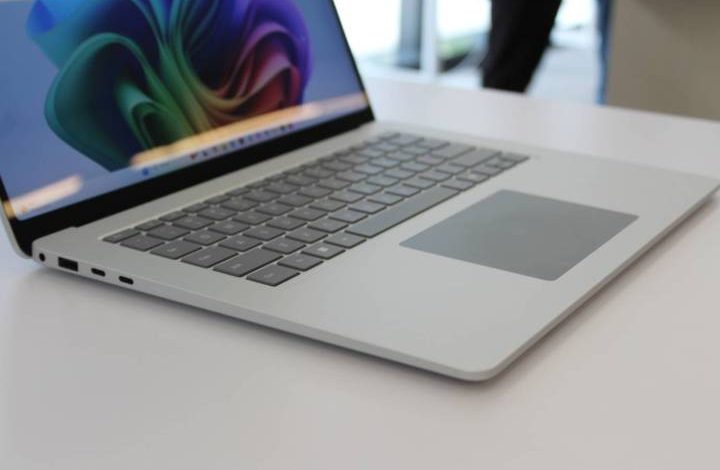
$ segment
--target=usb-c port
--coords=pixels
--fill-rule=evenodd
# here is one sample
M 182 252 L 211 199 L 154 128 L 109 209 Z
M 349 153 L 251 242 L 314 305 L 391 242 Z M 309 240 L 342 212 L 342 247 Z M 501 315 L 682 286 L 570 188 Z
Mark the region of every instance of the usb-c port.
M 134 281 L 131 279 L 123 276 L 119 276 L 119 281 L 125 284 L 132 285 L 134 284 Z
M 100 277 L 105 277 L 106 275 L 105 271 L 96 268 L 92 268 L 91 270 L 92 274 L 93 274 Z

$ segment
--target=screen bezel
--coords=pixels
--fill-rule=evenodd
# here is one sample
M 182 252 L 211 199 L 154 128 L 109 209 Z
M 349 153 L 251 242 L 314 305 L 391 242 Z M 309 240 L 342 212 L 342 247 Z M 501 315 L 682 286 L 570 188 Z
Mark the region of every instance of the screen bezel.
M 81 226 L 193 186 L 278 156 L 349 131 L 375 119 L 369 101 L 367 106 L 361 110 L 291 134 L 228 154 L 216 159 L 189 166 L 179 170 L 144 181 L 24 220 L 19 219 L 5 213 L 12 233 L 18 246 L 28 257 L 32 257 L 32 245 L 35 240 L 70 227 Z M 327 0 L 340 27 L 345 49 L 349 57 L 362 93 L 367 93 L 356 62 L 352 53 L 335 4 L 332 0 Z M 10 199 L 0 176 L 0 198 L 3 208 Z

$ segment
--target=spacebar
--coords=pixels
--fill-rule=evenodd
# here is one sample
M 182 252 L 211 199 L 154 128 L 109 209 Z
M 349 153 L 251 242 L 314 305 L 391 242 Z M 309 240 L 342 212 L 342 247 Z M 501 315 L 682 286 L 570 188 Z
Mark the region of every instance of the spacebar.
M 445 187 L 436 187 L 421 194 L 407 201 L 389 209 L 377 215 L 348 229 L 347 232 L 365 237 L 374 237 L 389 229 L 458 194 L 458 192 Z

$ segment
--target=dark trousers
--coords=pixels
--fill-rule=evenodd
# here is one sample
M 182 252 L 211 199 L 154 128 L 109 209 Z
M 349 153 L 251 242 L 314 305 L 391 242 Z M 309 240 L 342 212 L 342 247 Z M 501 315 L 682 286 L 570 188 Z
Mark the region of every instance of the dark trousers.
M 520 92 L 524 92 L 528 86 L 549 42 L 550 35 L 562 0 L 492 0 L 491 19 L 491 29 L 489 39 L 488 51 L 482 65 L 483 73 L 483 83 L 484 87 Z

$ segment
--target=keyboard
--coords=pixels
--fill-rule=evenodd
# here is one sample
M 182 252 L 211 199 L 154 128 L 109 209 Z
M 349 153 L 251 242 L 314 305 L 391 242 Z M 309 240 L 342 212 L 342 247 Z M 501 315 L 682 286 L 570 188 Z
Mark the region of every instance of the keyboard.
M 333 259 L 411 218 L 528 160 L 529 156 L 487 148 L 481 148 L 408 134 L 387 133 L 315 161 L 157 217 L 103 238 L 105 242 L 231 276 L 273 287 L 278 286 Z

